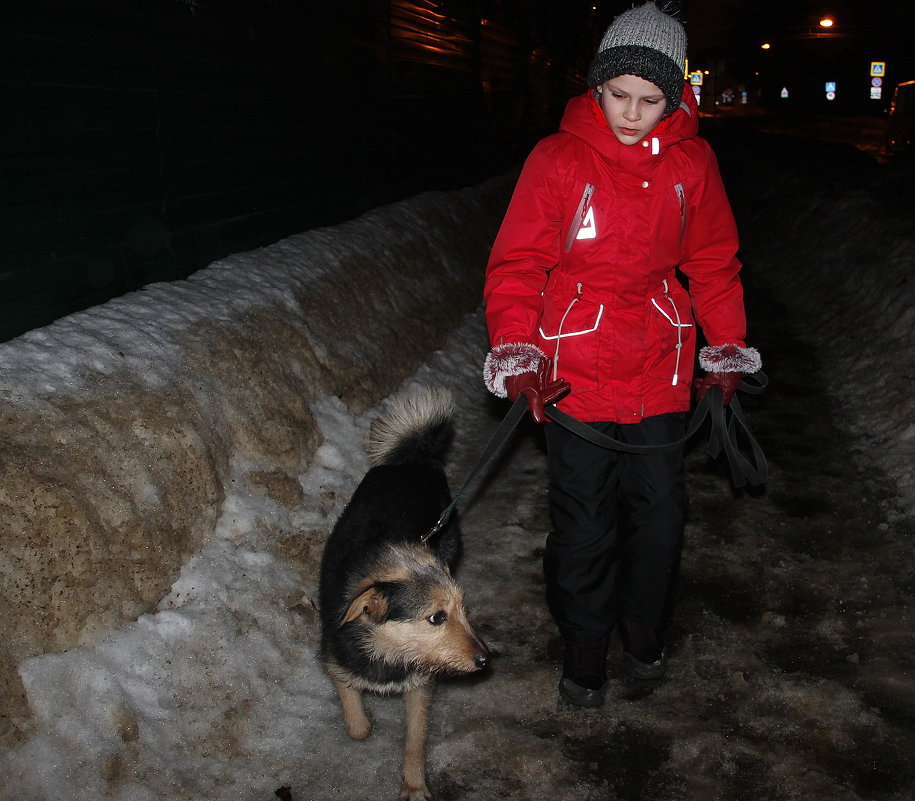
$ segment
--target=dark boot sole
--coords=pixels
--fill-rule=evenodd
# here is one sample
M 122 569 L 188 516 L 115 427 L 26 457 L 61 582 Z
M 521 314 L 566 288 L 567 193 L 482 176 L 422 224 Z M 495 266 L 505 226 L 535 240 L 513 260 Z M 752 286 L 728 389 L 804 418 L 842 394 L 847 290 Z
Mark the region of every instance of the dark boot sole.
M 624 667 L 628 676 L 635 679 L 644 680 L 656 680 L 661 678 L 665 675 L 667 663 L 666 656 L 663 652 L 660 659 L 651 663 L 640 662 L 630 654 L 624 651 L 623 658 Z
M 567 678 L 561 678 L 558 689 L 560 696 L 569 703 L 575 706 L 586 708 L 598 708 L 604 705 L 607 687 L 606 683 L 600 689 L 591 689 L 582 687 L 571 680 Z

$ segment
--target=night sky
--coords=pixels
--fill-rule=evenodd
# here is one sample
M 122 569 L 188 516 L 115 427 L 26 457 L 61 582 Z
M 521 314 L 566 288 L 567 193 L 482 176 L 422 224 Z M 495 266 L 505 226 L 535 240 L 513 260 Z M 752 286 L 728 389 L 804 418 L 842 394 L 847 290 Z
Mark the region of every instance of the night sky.
M 824 34 L 817 24 L 823 16 L 833 17 L 836 23 L 828 36 L 840 49 L 887 61 L 887 69 L 899 72 L 898 80 L 915 80 L 915 57 L 912 52 L 912 42 L 915 35 L 915 4 L 887 2 L 877 3 L 858 0 L 832 0 L 826 3 L 815 0 L 768 0 L 762 3 L 755 0 L 687 0 L 683 5 L 686 13 L 691 55 L 696 56 L 711 50 L 730 51 L 735 58 L 743 58 L 748 50 L 755 50 L 765 41 L 770 41 L 775 51 L 781 45 L 809 38 L 810 33 Z
M 830 2 L 787 0 L 768 0 L 764 3 L 753 0 L 688 0 L 682 4 L 686 15 L 691 69 L 717 65 L 730 82 L 755 84 L 769 92 L 783 85 L 791 87 L 794 98 L 820 100 L 825 80 L 838 81 L 843 97 L 865 98 L 870 86 L 869 66 L 872 61 L 885 61 L 884 97 L 888 98 L 897 83 L 915 79 L 915 49 L 911 46 L 915 33 L 915 4 L 883 3 L 837 0 Z M 832 17 L 836 24 L 828 30 L 819 27 L 818 21 L 826 16 Z M 772 45 L 768 51 L 760 49 L 764 41 Z

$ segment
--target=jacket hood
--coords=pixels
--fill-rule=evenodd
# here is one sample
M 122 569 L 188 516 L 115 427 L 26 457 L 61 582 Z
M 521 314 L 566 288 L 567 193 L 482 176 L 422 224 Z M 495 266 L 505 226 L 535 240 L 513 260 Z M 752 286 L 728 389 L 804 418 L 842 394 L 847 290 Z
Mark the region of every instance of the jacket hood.
M 626 162 L 643 148 L 622 144 L 611 131 L 593 95 L 593 89 L 572 98 L 567 104 L 559 129 L 582 140 L 595 150 L 609 158 Z M 662 119 L 646 139 L 656 138 L 659 142 L 660 152 L 671 145 L 686 139 L 695 138 L 698 132 L 698 106 L 691 88 L 684 83 L 680 105 L 677 110 Z

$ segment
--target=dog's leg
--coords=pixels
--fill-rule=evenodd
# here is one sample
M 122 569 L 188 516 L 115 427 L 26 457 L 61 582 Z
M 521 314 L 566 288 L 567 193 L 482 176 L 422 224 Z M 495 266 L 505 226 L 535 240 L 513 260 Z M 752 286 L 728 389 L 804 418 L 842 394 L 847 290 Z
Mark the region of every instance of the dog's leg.
M 358 740 L 362 740 L 368 737 L 372 730 L 372 724 L 363 706 L 362 692 L 336 677 L 332 677 L 340 699 L 346 731 L 351 738 Z
M 426 743 L 428 715 L 435 683 L 430 680 L 424 684 L 405 692 L 404 696 L 406 708 L 405 721 L 405 737 L 403 771 L 403 781 L 399 801 L 427 801 L 432 797 L 425 781 L 425 747 Z

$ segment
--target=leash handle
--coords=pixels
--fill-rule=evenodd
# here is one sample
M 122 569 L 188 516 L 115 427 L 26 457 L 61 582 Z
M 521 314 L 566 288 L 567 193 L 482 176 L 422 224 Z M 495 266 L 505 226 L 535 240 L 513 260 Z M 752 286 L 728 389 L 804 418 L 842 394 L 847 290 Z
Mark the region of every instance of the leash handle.
M 712 429 L 709 445 L 709 453 L 714 459 L 724 452 L 731 470 L 732 481 L 734 488 L 740 488 L 746 485 L 759 486 L 767 483 L 768 467 L 764 453 L 756 440 L 751 434 L 739 401 L 735 395 L 728 407 L 711 407 Z M 737 425 L 743 430 L 744 435 L 750 446 L 753 456 L 752 463 L 737 447 Z M 725 410 L 730 409 L 730 416 Z
M 761 370 L 751 374 L 745 374 L 738 390 L 750 394 L 760 394 L 765 390 L 768 385 L 768 376 Z

